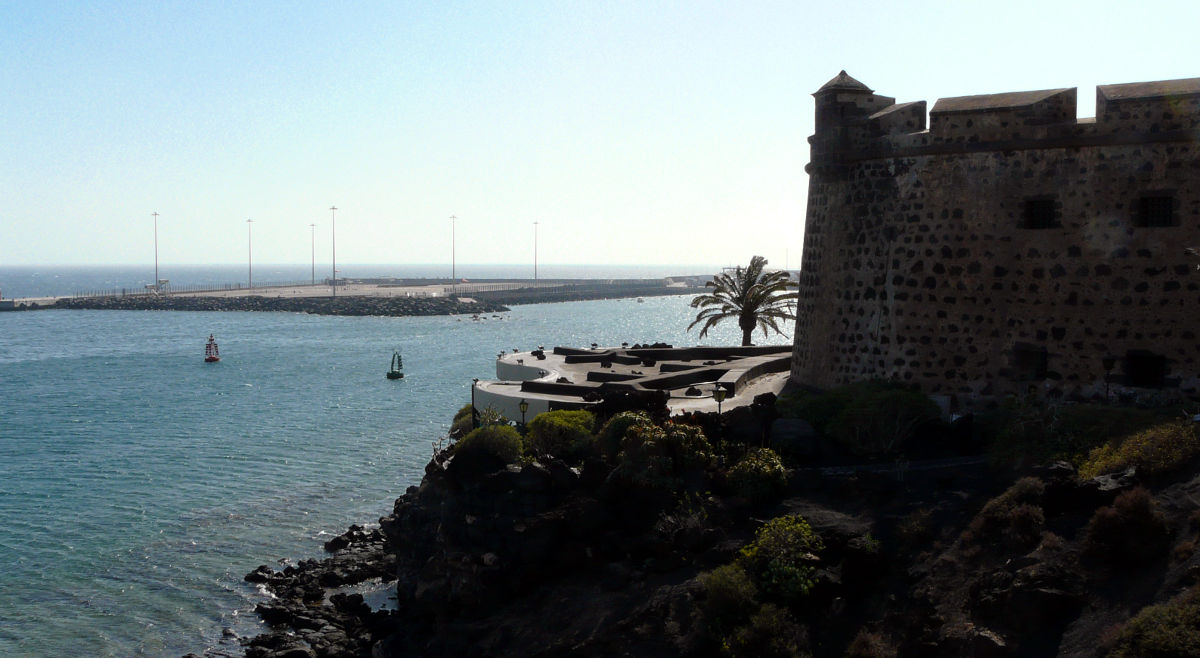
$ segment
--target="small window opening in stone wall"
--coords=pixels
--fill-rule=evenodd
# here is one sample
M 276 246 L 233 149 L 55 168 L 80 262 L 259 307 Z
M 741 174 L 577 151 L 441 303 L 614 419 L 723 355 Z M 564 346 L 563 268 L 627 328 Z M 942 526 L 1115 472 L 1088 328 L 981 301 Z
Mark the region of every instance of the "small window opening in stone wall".
M 1123 385 L 1142 388 L 1162 388 L 1165 383 L 1167 371 L 1167 357 L 1143 350 L 1129 350 L 1122 364 L 1123 370 Z
M 1059 221 L 1057 204 L 1054 198 L 1048 197 L 1030 198 L 1024 201 L 1023 216 L 1023 228 L 1032 229 L 1046 229 L 1062 227 Z
M 1012 354 L 1012 366 L 1017 379 L 1023 381 L 1040 381 L 1047 378 L 1048 362 L 1048 355 L 1045 347 L 1022 343 L 1018 343 L 1014 346 Z
M 1136 207 L 1135 226 L 1142 227 L 1168 227 L 1178 225 L 1175 210 L 1175 197 L 1169 193 L 1155 193 L 1141 196 Z

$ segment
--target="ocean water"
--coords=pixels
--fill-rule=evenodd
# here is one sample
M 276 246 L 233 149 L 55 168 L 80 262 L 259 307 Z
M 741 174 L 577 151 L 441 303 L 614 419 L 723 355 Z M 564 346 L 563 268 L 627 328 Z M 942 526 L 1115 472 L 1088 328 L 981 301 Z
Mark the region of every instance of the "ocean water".
M 701 343 L 686 327 L 694 313 L 685 296 L 520 306 L 479 323 L 457 317 L 353 318 L 277 313 L 214 313 L 51 310 L 0 314 L 0 634 L 0 656 L 178 656 L 188 652 L 238 652 L 236 638 L 261 631 L 252 607 L 265 596 L 240 578 L 259 564 L 321 556 L 321 543 L 352 523 L 372 522 L 390 511 L 393 500 L 416 482 L 455 410 L 469 401 L 471 379 L 493 377 L 495 353 L 513 348 L 662 341 L 678 345 Z M 407 378 L 391 382 L 384 377 L 393 348 L 403 352 Z M 710 332 L 704 344 L 736 344 L 740 338 L 735 324 Z M 219 339 L 223 361 L 203 364 L 203 345 L 210 332 Z M 789 333 L 763 342 L 790 343 Z

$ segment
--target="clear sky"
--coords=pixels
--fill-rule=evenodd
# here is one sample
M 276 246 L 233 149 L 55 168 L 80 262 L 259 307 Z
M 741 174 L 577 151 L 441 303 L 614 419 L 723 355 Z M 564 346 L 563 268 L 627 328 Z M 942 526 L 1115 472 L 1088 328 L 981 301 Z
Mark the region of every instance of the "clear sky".
M 336 205 L 338 263 L 449 263 L 451 247 L 450 215 L 455 214 L 458 263 L 532 262 L 536 220 L 539 263 L 735 264 L 761 253 L 775 265 L 798 266 L 801 252 L 814 91 L 842 70 L 899 102 L 1003 91 L 1079 87 L 1080 116 L 1093 115 L 1095 85 L 1200 76 L 1200 2 L 907 2 L 650 2 L 304 2 L 69 2 L 9 0 L 0 4 L 0 264 L 136 264 L 154 261 L 153 212 L 158 211 L 158 252 L 161 263 L 240 263 L 247 259 L 247 219 L 251 217 L 255 263 L 308 263 L 314 222 L 318 264 L 330 261 L 330 205 Z

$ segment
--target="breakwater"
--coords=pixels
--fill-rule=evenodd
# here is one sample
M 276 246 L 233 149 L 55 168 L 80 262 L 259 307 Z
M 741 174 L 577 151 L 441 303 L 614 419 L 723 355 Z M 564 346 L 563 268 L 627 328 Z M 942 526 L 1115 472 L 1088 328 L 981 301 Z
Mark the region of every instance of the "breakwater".
M 525 304 L 659 296 L 697 294 L 704 291 L 704 287 L 668 286 L 660 282 L 636 285 L 614 282 L 599 282 L 595 283 L 579 283 L 550 287 L 532 287 L 489 291 L 485 290 L 478 290 L 463 294 L 480 302 L 490 302 L 514 305 Z
M 502 304 L 488 301 L 470 301 L 447 297 L 378 297 L 356 296 L 324 297 L 267 297 L 254 295 L 225 297 L 191 296 L 187 297 L 138 295 L 123 297 L 100 297 L 60 299 L 52 306 L 44 306 L 39 308 L 111 310 L 230 311 L 290 312 L 320 315 L 361 316 L 423 316 L 504 312 L 510 310 Z

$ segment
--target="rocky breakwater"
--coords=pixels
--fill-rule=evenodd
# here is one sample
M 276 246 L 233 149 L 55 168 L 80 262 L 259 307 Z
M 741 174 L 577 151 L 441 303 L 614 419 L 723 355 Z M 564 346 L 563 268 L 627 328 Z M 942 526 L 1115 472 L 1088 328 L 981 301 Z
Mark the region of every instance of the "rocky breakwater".
M 356 525 L 324 545 L 331 556 L 323 560 L 309 559 L 279 571 L 263 565 L 245 576 L 246 581 L 262 585 L 273 597 L 270 601 L 258 604 L 255 611 L 273 630 L 245 642 L 247 658 L 297 658 L 319 656 L 370 656 L 371 648 L 377 641 L 391 632 L 394 623 L 390 612 L 371 609 L 361 594 L 338 592 L 340 588 L 373 580 L 387 582 L 394 580 L 396 569 L 395 555 L 385 549 L 385 539 L 379 530 L 368 530 Z
M 52 308 L 107 310 L 231 311 L 259 311 L 304 313 L 322 315 L 361 316 L 423 316 L 506 312 L 508 308 L 500 303 L 471 301 L 442 297 L 377 297 L 355 296 L 329 297 L 271 297 L 261 296 L 215 297 L 199 296 L 193 297 L 141 295 L 137 296 L 75 298 L 58 300 Z

